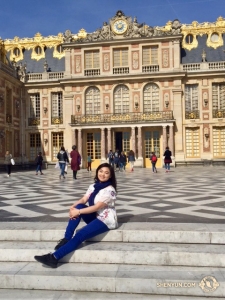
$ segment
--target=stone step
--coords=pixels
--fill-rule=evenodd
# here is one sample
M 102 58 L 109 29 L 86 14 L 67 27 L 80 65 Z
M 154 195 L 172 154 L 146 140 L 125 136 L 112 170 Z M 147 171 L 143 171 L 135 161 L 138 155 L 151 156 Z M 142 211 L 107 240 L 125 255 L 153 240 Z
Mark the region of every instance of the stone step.
M 214 244 L 225 244 L 225 229 L 223 224 L 185 224 L 157 223 L 128 223 L 124 224 L 121 224 L 118 229 L 112 230 L 106 234 L 99 235 L 91 240 L 94 241 L 113 241 L 118 242 L 159 243 L 167 243 Z M 0 223 L 0 240 L 3 241 L 9 240 L 16 241 L 57 241 L 63 237 L 67 223 L 62 222 L 46 223 L 21 223 L 7 222 L 9 223 Z M 81 223 L 79 229 L 85 224 Z
M 119 265 L 105 264 L 104 266 L 100 264 L 80 263 L 61 264 L 57 269 L 47 268 L 36 262 L 0 262 L 0 289 L 14 289 L 68 291 L 91 292 L 116 293 L 138 294 L 173 296 L 185 296 L 202 297 L 206 296 L 215 299 L 215 297 L 221 298 L 225 296 L 225 268 L 185 267 L 177 267 L 137 265 Z
M 102 264 L 106 263 L 111 264 L 126 264 L 149 265 L 184 266 L 225 267 L 225 248 L 220 245 L 188 244 L 138 243 L 100 242 L 87 242 L 82 244 L 80 248 L 64 257 L 62 260 L 63 262 L 98 263 Z M 53 242 L 12 242 L 6 241 L 0 243 L 0 261 L 15 261 L 25 261 L 29 262 L 34 261 L 34 255 L 40 255 L 52 252 L 56 244 Z
M 42 290 L 31 290 L 13 289 L 15 290 L 9 289 L 0 289 L 0 299 L 3 300 L 44 300 L 51 300 L 55 299 L 60 300 L 103 300 L 107 299 L 108 300 L 141 300 L 139 299 L 146 300 L 199 300 L 206 299 L 205 297 L 177 296 L 154 295 L 122 293 L 115 293 L 93 292 L 88 292 L 66 291 Z M 212 300 L 221 300 L 221 298 L 216 298 L 214 296 Z

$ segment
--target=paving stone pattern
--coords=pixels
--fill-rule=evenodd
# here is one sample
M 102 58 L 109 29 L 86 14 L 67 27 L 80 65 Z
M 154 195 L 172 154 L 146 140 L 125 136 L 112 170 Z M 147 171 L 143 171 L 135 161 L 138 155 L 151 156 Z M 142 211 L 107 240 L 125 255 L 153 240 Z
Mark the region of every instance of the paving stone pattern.
M 165 169 L 160 169 L 157 174 L 152 173 L 150 169 L 135 168 L 133 172 L 116 172 L 118 184 L 117 210 L 119 223 L 134 222 L 155 222 L 190 223 L 204 223 L 225 224 L 225 169 L 222 167 L 208 167 L 180 167 L 172 169 L 170 173 L 165 173 Z M 68 174 L 65 179 L 60 180 L 58 170 L 54 169 L 46 169 L 43 176 L 40 175 L 36 176 L 34 171 L 28 171 L 14 172 L 11 177 L 7 178 L 5 173 L 0 174 L 1 181 L 0 190 L 0 222 L 14 221 L 38 222 L 55 222 L 68 220 L 68 210 L 71 204 L 81 197 L 86 191 L 88 186 L 93 182 L 95 171 L 89 172 L 85 170 L 79 171 L 77 180 L 73 180 L 72 175 L 72 171 L 68 170 Z

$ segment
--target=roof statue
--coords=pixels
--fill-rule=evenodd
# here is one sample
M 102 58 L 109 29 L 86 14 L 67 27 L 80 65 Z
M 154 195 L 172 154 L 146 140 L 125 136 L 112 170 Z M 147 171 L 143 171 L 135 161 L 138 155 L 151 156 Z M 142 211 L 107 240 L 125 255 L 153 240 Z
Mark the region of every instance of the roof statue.
M 90 42 L 94 42 L 98 41 L 118 39 L 125 38 L 133 38 L 146 37 L 159 36 L 172 35 L 176 35 L 181 33 L 181 27 L 182 25 L 179 20 L 175 20 L 165 27 L 164 28 L 156 27 L 152 27 L 147 25 L 143 23 L 138 23 L 136 16 L 132 21 L 132 18 L 127 16 L 119 9 L 114 17 L 109 20 L 109 24 L 105 21 L 102 27 L 97 29 L 92 33 L 88 33 L 83 39 L 83 37 L 73 40 L 77 43 Z M 73 39 L 67 39 L 66 42 L 71 42 Z

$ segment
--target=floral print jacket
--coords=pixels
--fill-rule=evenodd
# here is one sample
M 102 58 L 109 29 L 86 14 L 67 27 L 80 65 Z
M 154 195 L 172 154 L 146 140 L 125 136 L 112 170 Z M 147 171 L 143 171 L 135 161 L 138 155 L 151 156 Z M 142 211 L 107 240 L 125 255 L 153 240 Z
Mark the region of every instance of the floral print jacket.
M 96 196 L 94 201 L 95 205 L 98 201 L 106 203 L 107 205 L 106 207 L 101 209 L 97 211 L 97 218 L 106 224 L 106 226 L 110 229 L 114 229 L 118 227 L 117 215 L 116 213 L 115 204 L 116 196 L 116 192 L 113 186 L 109 186 L 105 188 L 99 191 L 99 192 Z M 88 199 L 94 190 L 94 184 L 90 185 L 86 193 Z

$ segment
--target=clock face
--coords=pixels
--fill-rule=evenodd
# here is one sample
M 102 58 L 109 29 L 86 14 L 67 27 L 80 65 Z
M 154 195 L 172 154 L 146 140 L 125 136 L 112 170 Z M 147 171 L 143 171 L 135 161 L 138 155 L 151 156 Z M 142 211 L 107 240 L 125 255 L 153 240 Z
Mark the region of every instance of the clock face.
M 124 20 L 120 19 L 118 20 L 117 20 L 113 23 L 112 28 L 113 31 L 117 34 L 122 34 L 126 31 L 128 26 L 127 27 L 127 23 Z

